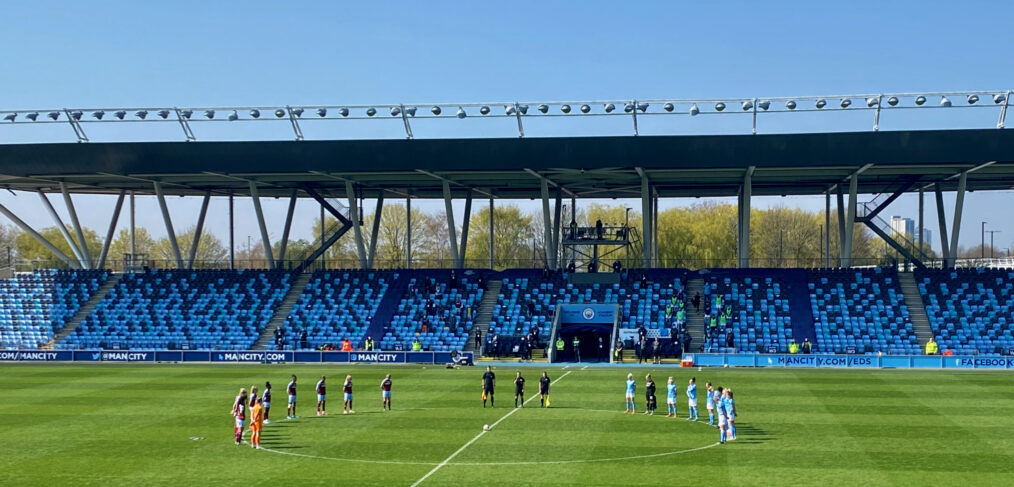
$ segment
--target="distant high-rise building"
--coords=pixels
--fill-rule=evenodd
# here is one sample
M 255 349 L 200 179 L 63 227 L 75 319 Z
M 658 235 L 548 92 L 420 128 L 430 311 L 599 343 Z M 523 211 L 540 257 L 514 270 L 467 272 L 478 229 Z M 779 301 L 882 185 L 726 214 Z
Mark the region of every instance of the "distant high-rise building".
M 924 244 L 932 248 L 932 234 L 931 230 L 923 228 L 923 240 Z
M 893 232 L 897 234 L 902 235 L 910 239 L 916 234 L 915 229 L 915 223 L 913 219 L 896 216 L 892 216 L 890 223 Z

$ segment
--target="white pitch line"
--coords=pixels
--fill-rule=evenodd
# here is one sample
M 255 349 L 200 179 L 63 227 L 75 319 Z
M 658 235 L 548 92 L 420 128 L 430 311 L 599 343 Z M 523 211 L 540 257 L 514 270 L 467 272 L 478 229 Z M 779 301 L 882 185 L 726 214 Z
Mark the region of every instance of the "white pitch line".
M 583 366 L 581 370 L 585 370 L 590 366 L 585 365 L 587 366 Z
M 479 439 L 503 421 L 519 410 L 515 407 L 491 425 L 489 430 L 483 430 L 444 460 L 438 464 L 426 474 L 411 485 L 410 487 L 416 487 L 447 464 L 468 447 Z M 550 383 L 554 384 L 571 373 L 571 371 L 568 371 Z M 525 401 L 522 405 L 526 404 L 540 395 L 535 393 L 532 397 Z

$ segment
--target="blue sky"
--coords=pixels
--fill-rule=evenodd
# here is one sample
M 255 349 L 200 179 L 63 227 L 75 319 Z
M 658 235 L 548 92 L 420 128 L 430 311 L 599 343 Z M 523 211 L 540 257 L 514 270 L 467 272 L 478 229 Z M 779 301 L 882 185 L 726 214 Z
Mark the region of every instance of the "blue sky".
M 0 26 L 6 40 L 0 47 L 0 109 L 151 105 L 346 104 L 518 100 L 665 98 L 725 98 L 860 93 L 1011 89 L 1014 85 L 1014 63 L 1010 63 L 1011 25 L 1006 6 L 997 2 L 639 2 L 300 2 L 162 2 L 108 1 L 98 2 L 22 2 L 5 4 Z M 998 231 L 998 246 L 1007 247 L 1014 238 L 1014 225 L 1005 209 L 1011 207 L 1011 192 L 968 194 L 961 243 L 966 246 L 978 244 L 980 220 Z M 942 110 L 881 119 L 882 129 L 995 126 L 997 111 L 987 110 Z M 203 124 L 195 129 L 199 138 L 289 138 L 286 126 Z M 88 125 L 92 140 L 179 140 L 178 129 L 166 124 L 149 132 L 147 127 L 106 128 Z M 0 126 L 0 143 L 32 141 L 74 141 L 69 126 L 48 126 L 44 128 Z M 647 125 L 647 133 L 699 132 L 740 133 L 750 128 L 748 119 L 714 117 L 702 125 Z M 509 126 L 447 123 L 418 127 L 417 136 L 510 135 Z M 378 124 L 306 129 L 308 137 L 398 136 L 399 126 Z M 0 201 L 39 227 L 51 224 L 35 196 L 2 194 Z M 568 133 L 630 133 L 627 123 L 590 125 L 532 125 L 534 136 Z M 113 199 L 81 196 L 78 203 L 90 206 L 83 223 L 99 230 L 107 226 Z M 868 130 L 871 123 L 867 114 L 817 119 L 819 130 Z M 782 118 L 762 121 L 762 131 L 814 130 L 814 123 Z M 177 226 L 192 225 L 199 201 L 172 199 Z M 823 208 L 823 198 L 758 198 L 756 204 Z M 163 234 L 152 198 L 139 198 L 139 210 L 155 235 Z M 276 237 L 280 233 L 285 201 L 268 201 L 266 207 Z M 294 237 L 307 237 L 314 207 L 301 204 Z M 225 238 L 225 203 L 214 202 L 209 225 Z M 915 217 L 916 197 L 904 197 L 885 212 Z M 237 221 L 237 240 L 257 234 L 253 219 Z M 926 212 L 926 226 L 936 233 L 935 213 Z M 691 203 L 671 199 L 663 207 Z

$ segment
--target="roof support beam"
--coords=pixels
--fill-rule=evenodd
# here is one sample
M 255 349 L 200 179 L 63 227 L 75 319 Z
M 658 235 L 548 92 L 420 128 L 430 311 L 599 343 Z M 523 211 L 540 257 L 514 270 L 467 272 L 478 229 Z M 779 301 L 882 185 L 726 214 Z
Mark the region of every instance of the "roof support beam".
M 382 191 L 378 196 L 376 203 L 376 209 L 374 215 L 374 220 L 372 225 L 371 236 L 367 261 L 369 270 L 375 268 L 375 258 L 380 226 L 382 218 L 383 210 L 384 194 Z
M 193 269 L 196 256 L 202 234 L 203 228 L 208 207 L 210 200 L 210 191 L 205 193 L 203 200 L 194 234 L 190 245 L 187 268 L 189 269 Z
M 102 247 L 98 261 L 95 267 L 97 269 L 102 269 L 105 267 L 108 251 L 115 236 L 115 230 L 125 197 L 126 192 L 125 190 L 121 190 L 114 208 L 109 227 L 104 241 Z
M 416 169 L 416 172 L 432 177 L 445 183 L 443 187 L 447 188 L 447 184 L 453 184 L 460 187 L 471 189 L 480 194 L 490 197 L 495 197 L 492 192 L 477 189 L 458 182 L 428 171 L 420 169 Z M 445 192 L 445 199 L 447 194 L 449 194 L 449 189 L 446 189 Z
M 935 199 L 937 211 L 939 236 L 941 240 L 941 246 L 945 268 L 951 257 L 945 213 L 941 184 L 938 182 L 934 184 Z
M 554 238 L 552 230 L 553 226 L 553 218 L 550 212 L 548 180 L 544 178 L 540 179 L 541 191 L 541 198 L 543 214 L 544 234 L 543 238 L 545 255 L 545 265 L 552 269 L 556 269 L 555 253 L 555 249 L 553 248 Z
M 454 222 L 454 218 L 451 193 L 448 180 L 444 180 L 442 186 L 445 205 L 445 211 L 447 223 L 449 243 L 451 247 L 451 255 L 454 262 L 454 266 L 457 267 L 458 255 L 458 245 L 456 232 L 456 228 Z
M 362 218 L 357 200 L 354 186 L 351 181 L 346 181 L 346 192 L 349 204 L 349 216 L 352 223 L 354 234 L 354 238 L 361 269 L 365 269 L 369 268 L 362 233 Z
M 79 248 L 67 229 L 67 226 L 65 225 L 46 195 L 40 191 L 38 193 L 44 205 L 52 218 L 58 229 L 64 237 L 73 253 L 77 259 L 78 267 L 83 266 L 84 258 Z
M 286 257 L 287 246 L 293 217 L 295 208 L 298 198 L 298 190 L 293 190 L 291 195 L 289 204 L 286 215 L 279 251 L 277 258 L 278 263 L 283 265 Z
M 549 178 L 529 168 L 525 168 L 524 171 L 532 175 L 538 179 L 546 181 L 549 184 L 561 190 L 566 193 L 573 198 L 577 196 L 575 193 Z
M 62 252 L 49 241 L 2 204 L 0 204 L 0 214 L 4 215 L 25 232 L 32 236 L 33 238 L 45 247 L 56 257 L 72 268 L 81 268 L 81 263 L 71 258 Z
M 259 228 L 261 234 L 262 244 L 265 252 L 265 256 L 269 269 L 275 269 L 275 264 L 269 235 L 263 213 L 258 191 L 257 184 L 253 181 L 249 181 L 249 188 Z
M 461 268 L 465 267 L 465 261 L 469 230 L 472 203 L 473 197 L 471 188 L 467 192 L 464 210 L 462 230 L 460 238 L 460 242 L 458 260 L 458 267 Z
M 960 175 L 957 191 L 953 216 L 953 221 L 951 229 L 950 258 L 949 267 L 955 267 L 958 251 L 958 244 L 961 225 L 961 220 L 963 212 L 963 204 L 966 190 L 967 176 L 967 172 Z
M 78 238 L 79 247 L 84 259 L 82 263 L 86 269 L 92 268 L 93 263 L 90 250 L 85 239 L 82 227 L 80 223 L 70 194 L 65 183 L 60 181 L 60 189 L 64 199 L 73 227 Z
M 160 182 L 154 181 L 153 185 L 163 218 L 167 233 L 168 238 L 178 269 L 183 269 L 183 261 L 170 214 L 167 207 L 162 187 Z

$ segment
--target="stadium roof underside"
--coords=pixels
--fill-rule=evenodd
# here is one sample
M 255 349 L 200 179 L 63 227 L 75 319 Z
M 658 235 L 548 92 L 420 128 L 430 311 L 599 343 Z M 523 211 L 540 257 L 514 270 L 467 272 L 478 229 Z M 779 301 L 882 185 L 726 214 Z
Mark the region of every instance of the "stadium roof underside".
M 821 194 L 859 171 L 859 193 L 882 193 L 940 183 L 944 190 L 955 190 L 959 173 L 967 172 L 967 190 L 976 191 L 1014 189 L 1014 130 L 984 129 L 751 135 L 372 140 L 204 142 L 154 142 L 0 145 L 0 188 L 29 191 L 58 191 L 61 182 L 73 193 L 113 194 L 123 190 L 152 194 L 154 181 L 161 182 L 167 195 L 250 195 L 250 181 L 256 182 L 261 196 L 289 196 L 294 188 L 310 186 L 331 197 L 345 196 L 347 180 L 354 182 L 361 196 L 372 197 L 384 190 L 387 197 L 442 198 L 445 181 L 456 198 L 471 189 L 474 195 L 510 199 L 540 198 L 543 177 L 570 198 L 640 198 L 643 172 L 659 197 L 735 196 L 751 167 L 753 196 Z

